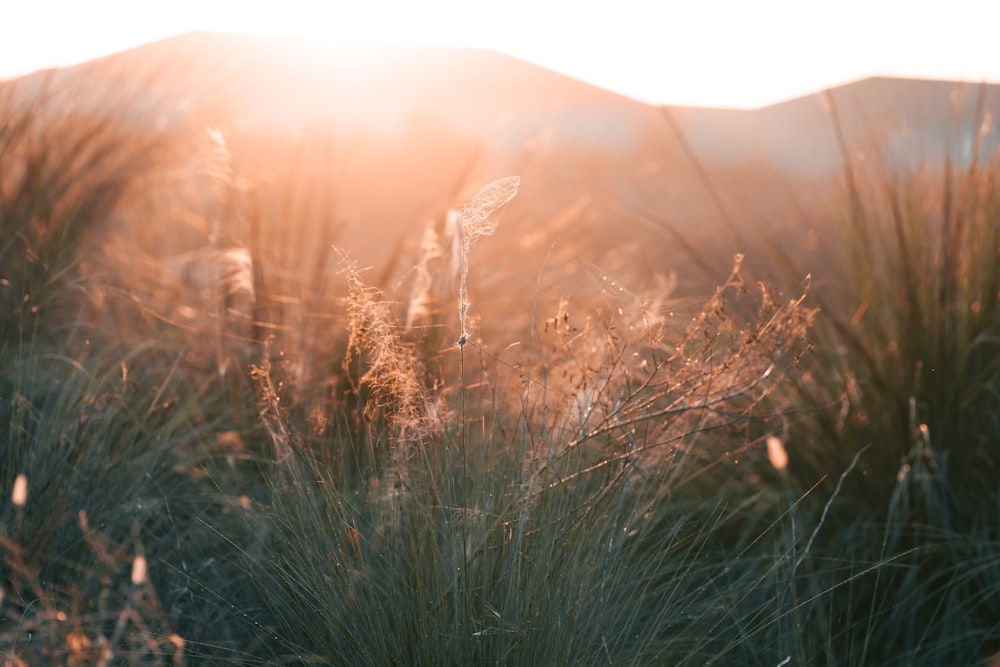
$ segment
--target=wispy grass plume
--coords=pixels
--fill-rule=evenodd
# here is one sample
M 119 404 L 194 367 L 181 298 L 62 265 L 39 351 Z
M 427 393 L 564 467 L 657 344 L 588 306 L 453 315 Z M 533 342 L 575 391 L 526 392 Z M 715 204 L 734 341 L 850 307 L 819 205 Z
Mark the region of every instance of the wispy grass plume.
M 469 260 L 473 243 L 480 237 L 492 235 L 496 231 L 497 222 L 490 216 L 509 201 L 516 195 L 521 179 L 515 175 L 492 182 L 486 186 L 462 209 L 458 228 L 460 253 L 459 262 L 459 295 L 458 299 L 459 319 L 461 331 L 458 345 L 462 348 L 471 334 L 468 323 L 468 310 L 470 306 L 468 296 L 467 281 L 469 269 Z

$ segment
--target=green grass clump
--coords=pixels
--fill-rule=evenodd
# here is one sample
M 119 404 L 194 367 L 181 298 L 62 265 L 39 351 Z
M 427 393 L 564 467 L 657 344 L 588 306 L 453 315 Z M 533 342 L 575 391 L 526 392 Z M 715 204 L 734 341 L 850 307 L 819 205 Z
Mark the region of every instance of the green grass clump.
M 405 340 L 411 334 L 395 323 L 392 306 L 348 263 L 348 318 L 353 384 L 362 415 L 317 440 L 314 420 L 284 402 L 278 388 L 288 380 L 281 367 L 268 363 L 256 368 L 264 416 L 276 450 L 273 499 L 264 517 L 272 547 L 264 563 L 250 563 L 276 617 L 275 649 L 285 660 L 342 664 L 566 663 L 666 661 L 685 665 L 755 653 L 730 637 L 735 633 L 772 635 L 770 628 L 786 609 L 776 605 L 761 617 L 758 602 L 773 598 L 771 543 L 765 515 L 776 521 L 779 506 L 763 492 L 740 498 L 744 486 L 719 489 L 726 473 L 717 465 L 727 442 L 748 449 L 740 431 L 757 418 L 763 400 L 790 367 L 814 314 L 797 299 L 781 301 L 765 289 L 749 322 L 728 314 L 727 302 L 753 298 L 737 267 L 700 314 L 671 341 L 669 328 L 617 283 L 604 280 L 617 305 L 577 328 L 557 314 L 543 332 L 530 372 L 493 355 L 467 327 L 467 305 L 453 329 L 456 343 L 442 351 Z M 566 366 L 565 380 L 541 380 L 529 374 Z M 749 505 L 762 513 L 744 523 Z M 473 355 L 482 361 L 470 372 Z
M 937 484 L 936 508 L 927 507 L 942 521 L 964 525 L 975 514 L 959 508 L 975 506 L 995 489 L 1000 375 L 1000 285 L 998 220 L 1000 216 L 1000 167 L 995 156 L 975 156 L 964 169 L 949 165 L 912 174 L 846 164 L 846 199 L 831 227 L 829 278 L 836 287 L 821 294 L 821 307 L 827 314 L 817 332 L 816 367 L 803 379 L 801 405 L 830 406 L 803 420 L 804 436 L 839 445 L 810 448 L 817 460 L 804 462 L 810 474 L 834 461 L 845 462 L 866 442 L 874 447 L 861 466 L 868 474 L 856 480 L 875 506 L 884 508 L 897 487 L 893 480 L 913 480 L 912 469 L 923 469 L 920 478 Z
M 899 664 L 975 664 L 979 658 L 997 652 L 997 607 L 988 601 L 996 596 L 996 558 L 982 557 L 995 547 L 998 495 L 996 483 L 1000 450 L 1000 267 L 1000 166 L 997 155 L 982 156 L 976 151 L 967 166 L 945 165 L 914 172 L 852 162 L 846 145 L 843 195 L 828 225 L 830 265 L 823 269 L 833 288 L 818 292 L 821 315 L 813 332 L 815 348 L 793 381 L 794 391 L 784 397 L 792 458 L 790 471 L 799 489 L 844 466 L 861 451 L 857 474 L 845 481 L 843 498 L 829 515 L 828 543 L 845 545 L 831 557 L 857 568 L 886 558 L 895 562 L 855 589 L 850 585 L 830 596 L 831 604 L 845 604 L 842 618 L 862 617 L 866 625 L 856 639 L 845 636 L 844 654 L 858 655 L 860 661 Z
M 10 664 L 178 664 L 199 653 L 227 655 L 246 646 L 246 635 L 236 641 L 232 629 L 213 624 L 213 618 L 232 601 L 245 600 L 235 582 L 239 570 L 214 563 L 225 540 L 212 525 L 242 510 L 238 500 L 258 480 L 240 436 L 253 427 L 252 415 L 233 414 L 200 345 L 180 345 L 187 334 L 166 323 L 141 298 L 143 276 L 119 274 L 111 241 L 121 242 L 121 215 L 142 208 L 145 183 L 177 165 L 170 161 L 189 144 L 184 127 L 165 122 L 162 113 L 145 115 L 133 99 L 122 107 L 109 106 L 97 88 L 91 99 L 37 78 L 38 91 L 24 90 L 25 80 L 0 87 L 0 373 L 0 487 L 4 496 L 0 518 L 3 588 L 0 604 L 0 651 Z M 10 494 L 19 479 L 27 482 L 27 499 L 18 504 Z M 147 576 L 132 576 L 136 561 L 146 562 Z M 218 577 L 209 596 L 197 582 Z M 207 631 L 211 636 L 208 649 L 198 648 Z M 141 254 L 127 256 L 141 265 Z

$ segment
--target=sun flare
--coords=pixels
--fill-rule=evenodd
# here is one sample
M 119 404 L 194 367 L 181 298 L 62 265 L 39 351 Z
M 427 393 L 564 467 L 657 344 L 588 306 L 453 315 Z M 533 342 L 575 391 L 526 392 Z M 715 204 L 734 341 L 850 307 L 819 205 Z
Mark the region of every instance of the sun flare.
M 965 0 L 951 3 L 946 11 L 934 11 L 897 0 L 875 4 L 854 0 L 825 7 L 780 0 L 757 3 L 653 3 L 630 0 L 608 7 L 514 0 L 495 7 L 444 0 L 423 2 L 317 3 L 296 0 L 280 3 L 199 2 L 180 0 L 156 12 L 136 12 L 133 5 L 120 0 L 74 3 L 60 1 L 15 4 L 0 25 L 0 78 L 47 66 L 67 65 L 192 30 L 281 35 L 320 44 L 393 43 L 478 47 L 500 51 L 646 102 L 706 106 L 758 106 L 863 77 L 880 75 L 1000 81 L 1000 61 L 993 56 L 991 26 L 1000 24 L 1000 5 Z M 45 20 L 54 13 L 59 21 Z

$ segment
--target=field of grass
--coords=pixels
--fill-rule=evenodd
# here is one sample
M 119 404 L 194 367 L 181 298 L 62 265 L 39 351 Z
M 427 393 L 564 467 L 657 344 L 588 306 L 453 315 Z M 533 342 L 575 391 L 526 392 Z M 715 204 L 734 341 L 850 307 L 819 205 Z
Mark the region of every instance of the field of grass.
M 216 664 L 987 665 L 1000 653 L 1000 159 L 995 154 L 906 174 L 846 159 L 827 218 L 822 285 L 804 274 L 758 280 L 765 258 L 736 257 L 696 306 L 671 300 L 668 285 L 635 275 L 609 275 L 555 250 L 538 270 L 579 275 L 591 298 L 537 299 L 514 327 L 489 309 L 495 294 L 477 288 L 477 271 L 523 271 L 490 252 L 491 235 L 520 184 L 513 176 L 488 184 L 444 225 L 426 230 L 418 257 L 396 259 L 414 268 L 388 280 L 360 266 L 323 231 L 253 215 L 253 188 L 233 175 L 225 136 L 160 114 L 149 101 L 61 105 L 58 115 L 39 112 L 58 92 L 41 90 L 33 101 L 0 86 L 0 648 L 4 665 Z

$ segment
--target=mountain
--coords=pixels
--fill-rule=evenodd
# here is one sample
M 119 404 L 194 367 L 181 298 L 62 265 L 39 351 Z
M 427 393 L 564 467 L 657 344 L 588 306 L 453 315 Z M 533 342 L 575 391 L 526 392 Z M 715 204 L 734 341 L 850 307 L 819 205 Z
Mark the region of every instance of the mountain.
M 871 77 L 835 88 L 754 110 L 679 108 L 674 111 L 693 150 L 706 161 L 713 163 L 731 163 L 757 159 L 763 156 L 790 172 L 824 174 L 838 167 L 842 157 L 835 138 L 834 109 L 848 145 L 876 150 L 888 164 L 901 168 L 942 161 L 947 157 L 958 164 L 970 159 L 976 134 L 988 113 L 995 117 L 1000 107 L 1000 85 L 969 82 Z M 994 124 L 986 128 L 980 149 L 985 156 L 996 150 L 1000 131 Z

